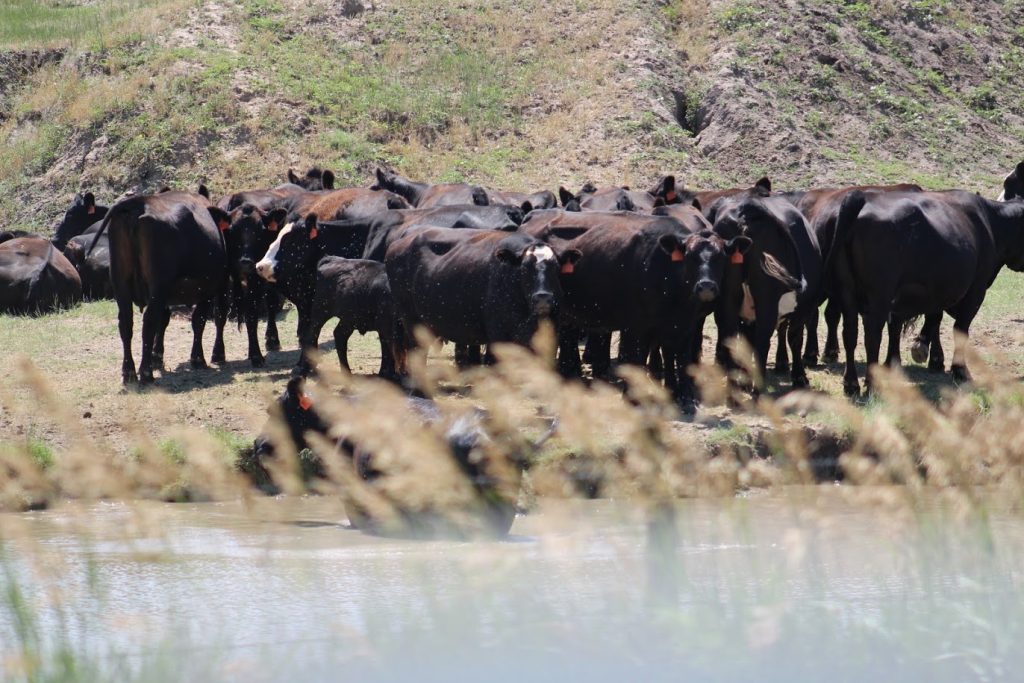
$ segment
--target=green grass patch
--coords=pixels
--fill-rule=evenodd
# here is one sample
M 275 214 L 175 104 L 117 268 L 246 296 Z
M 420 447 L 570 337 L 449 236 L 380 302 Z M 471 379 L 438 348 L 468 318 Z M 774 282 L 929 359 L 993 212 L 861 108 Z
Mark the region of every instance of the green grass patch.
M 79 45 L 105 47 L 138 39 L 146 30 L 146 25 L 137 19 L 146 10 L 159 9 L 172 4 L 182 6 L 181 0 L 174 2 L 167 0 L 98 0 L 94 2 L 68 2 L 60 0 L 4 0 L 0 5 L 0 48 L 22 48 Z

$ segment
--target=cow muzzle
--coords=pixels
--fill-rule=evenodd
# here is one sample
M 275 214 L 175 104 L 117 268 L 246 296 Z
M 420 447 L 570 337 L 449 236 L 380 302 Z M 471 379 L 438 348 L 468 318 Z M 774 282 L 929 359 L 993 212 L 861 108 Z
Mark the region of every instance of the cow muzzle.
M 719 292 L 718 285 L 712 281 L 708 280 L 702 280 L 697 283 L 694 290 L 694 293 L 698 300 L 704 303 L 709 303 L 717 299 Z
M 261 260 L 255 267 L 257 273 L 260 277 L 269 282 L 275 282 L 274 264 L 272 262 L 265 260 Z
M 554 308 L 555 302 L 555 298 L 553 294 L 549 292 L 539 292 L 532 295 L 531 300 L 532 311 L 536 316 L 543 317 L 550 316 Z

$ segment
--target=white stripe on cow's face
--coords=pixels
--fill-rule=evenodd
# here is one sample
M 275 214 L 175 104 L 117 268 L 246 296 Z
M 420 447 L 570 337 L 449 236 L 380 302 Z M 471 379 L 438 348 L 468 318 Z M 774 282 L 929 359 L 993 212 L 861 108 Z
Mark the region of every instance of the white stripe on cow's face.
M 529 247 L 525 254 L 534 256 L 536 260 L 536 273 L 538 290 L 545 290 L 545 267 L 547 263 L 552 262 L 557 263 L 557 259 L 553 250 L 550 246 L 542 245 Z
M 275 271 L 277 264 L 277 255 L 284 237 L 292 230 L 294 223 L 288 223 L 283 227 L 263 258 L 256 265 L 257 273 L 265 280 L 269 282 L 275 282 Z

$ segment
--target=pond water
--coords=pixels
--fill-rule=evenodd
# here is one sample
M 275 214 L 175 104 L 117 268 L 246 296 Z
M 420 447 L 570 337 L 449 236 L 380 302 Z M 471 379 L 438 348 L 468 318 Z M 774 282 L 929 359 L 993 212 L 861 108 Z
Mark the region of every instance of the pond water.
M 1017 680 L 1024 660 L 1023 525 L 1018 518 L 993 514 L 983 524 L 958 522 L 940 508 L 912 515 L 885 503 L 901 495 L 897 490 L 876 492 L 875 501 L 850 501 L 850 490 L 832 486 L 783 489 L 736 498 L 681 501 L 676 506 L 677 534 L 663 555 L 649 548 L 645 508 L 618 501 L 541 501 L 536 510 L 517 519 L 510 538 L 499 543 L 378 539 L 348 528 L 338 501 L 317 496 L 189 505 L 102 503 L 1 517 L 0 679 L 16 676 L 24 645 L 52 665 L 63 647 L 86 676 L 110 680 L 466 680 L 551 680 L 585 676 L 590 680 L 869 680 Z

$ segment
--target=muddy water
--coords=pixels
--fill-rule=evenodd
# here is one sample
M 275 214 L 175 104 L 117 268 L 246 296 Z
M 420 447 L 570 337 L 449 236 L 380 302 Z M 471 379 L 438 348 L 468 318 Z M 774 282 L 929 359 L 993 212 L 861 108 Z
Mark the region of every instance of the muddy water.
M 338 503 L 324 498 L 260 500 L 252 504 L 150 505 L 104 504 L 1 517 L 5 598 L 0 598 L 0 672 L 14 673 L 20 644 L 37 642 L 45 661 L 61 646 L 73 652 L 78 666 L 102 679 L 187 680 L 531 680 L 574 679 L 584 675 L 593 680 L 864 680 L 1019 680 L 1024 643 L 1024 525 L 1015 518 L 996 515 L 983 527 L 955 523 L 940 509 L 912 517 L 875 502 L 854 502 L 839 488 L 791 489 L 741 498 L 679 502 L 677 538 L 668 552 L 671 582 L 653 585 L 644 508 L 616 501 L 542 502 L 537 511 L 518 518 L 508 541 L 464 543 L 373 538 L 347 528 Z M 23 592 L 28 606 L 20 623 L 11 604 L 12 586 Z

